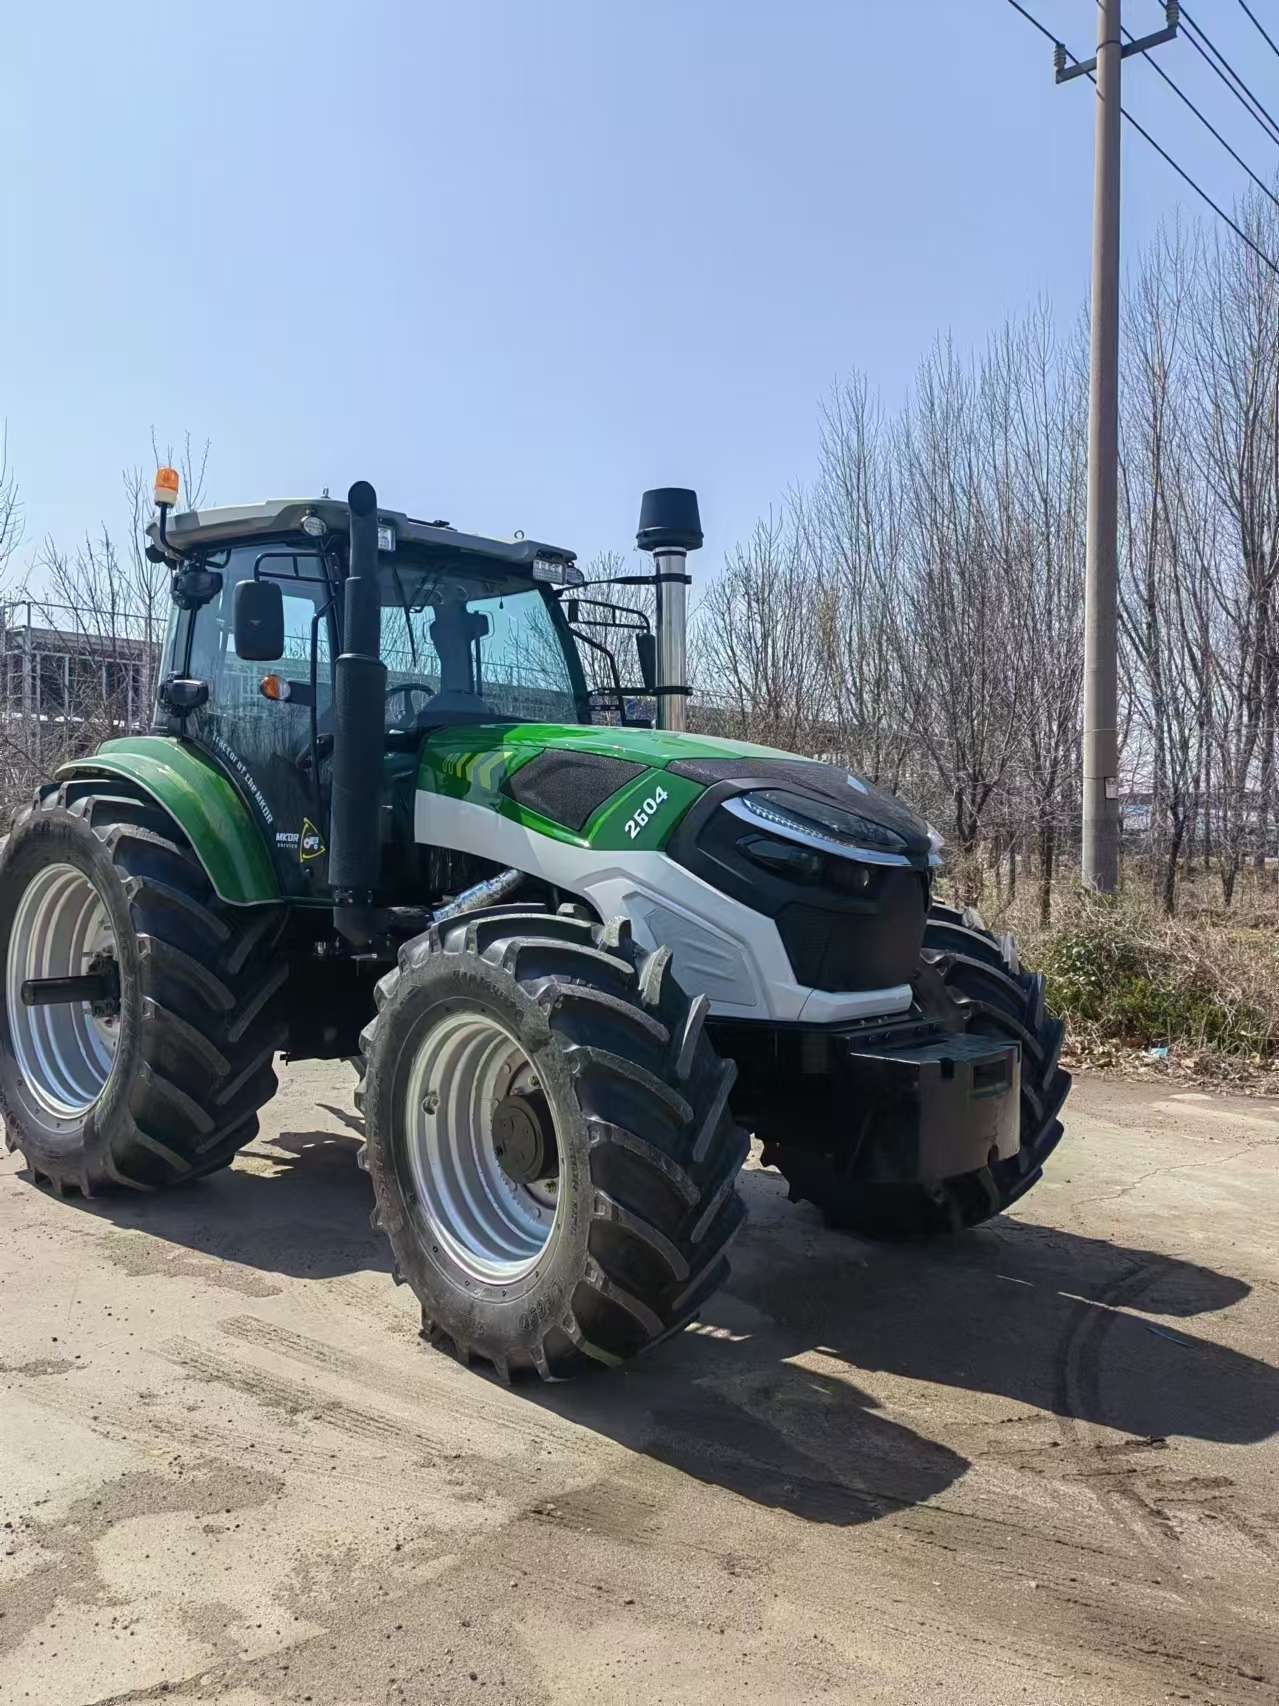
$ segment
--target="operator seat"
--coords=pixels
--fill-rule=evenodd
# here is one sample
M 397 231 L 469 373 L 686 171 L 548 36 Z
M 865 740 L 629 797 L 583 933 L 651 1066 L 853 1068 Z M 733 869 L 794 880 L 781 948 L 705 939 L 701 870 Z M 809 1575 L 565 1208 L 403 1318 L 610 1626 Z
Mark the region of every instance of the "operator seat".
M 415 720 L 419 727 L 428 722 L 437 722 L 457 713 L 486 716 L 493 714 L 476 689 L 474 643 L 490 634 L 490 621 L 486 614 L 469 611 L 461 598 L 437 604 L 435 618 L 430 627 L 431 639 L 440 662 L 440 688 L 423 706 Z

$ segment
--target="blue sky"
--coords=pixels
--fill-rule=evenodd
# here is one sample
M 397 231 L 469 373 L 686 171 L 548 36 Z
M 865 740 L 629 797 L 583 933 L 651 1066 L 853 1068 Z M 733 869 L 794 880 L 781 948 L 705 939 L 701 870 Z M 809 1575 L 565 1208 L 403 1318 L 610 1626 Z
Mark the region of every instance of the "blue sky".
M 1001 0 L 400 0 L 242 0 L 13 3 L 1 63 L 0 409 L 25 500 L 27 547 L 123 520 L 121 465 L 150 459 L 150 433 L 211 439 L 211 497 L 229 503 L 374 480 L 384 503 L 498 535 L 522 529 L 589 553 L 631 545 L 640 490 L 654 483 L 694 484 L 701 492 L 709 569 L 781 491 L 812 468 L 819 397 L 835 378 L 861 366 L 893 400 L 938 329 L 968 345 L 1041 293 L 1069 315 L 1087 290 L 1093 112 L 1087 84 L 1053 88 L 1049 47 Z M 1216 195 L 1230 199 L 1242 176 L 1143 64 L 1128 62 L 1126 102 Z M 1191 195 L 1137 137 L 1126 138 L 1127 254 Z M 1183 41 L 1162 58 L 1260 171 L 1274 170 L 1276 153 Z M 1194 12 L 1277 111 L 1279 64 L 1233 0 L 1200 0 Z M 1093 0 L 1032 0 L 1031 8 L 1083 55 L 1096 31 Z M 1132 29 L 1158 27 L 1156 0 L 1126 0 Z M 1274 23 L 1275 0 L 1253 0 Z

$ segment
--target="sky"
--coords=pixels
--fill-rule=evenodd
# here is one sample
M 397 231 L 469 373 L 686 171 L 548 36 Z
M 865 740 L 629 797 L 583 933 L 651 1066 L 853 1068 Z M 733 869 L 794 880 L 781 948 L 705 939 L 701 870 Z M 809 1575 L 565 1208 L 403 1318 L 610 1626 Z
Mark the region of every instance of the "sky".
M 120 470 L 152 461 L 150 439 L 210 441 L 208 498 L 229 504 L 375 482 L 383 505 L 502 537 L 521 530 L 590 555 L 632 546 L 640 493 L 655 484 L 695 486 L 708 542 L 696 569 L 709 572 L 788 485 L 812 473 L 821 396 L 858 368 L 894 403 L 939 331 L 968 347 L 1040 296 L 1069 319 L 1088 291 L 1094 94 L 1086 82 L 1054 87 L 1050 47 L 1002 0 L 276 0 L 9 2 L 0 70 L 0 413 L 24 503 L 25 539 L 9 578 L 33 561 L 40 543 L 126 525 Z M 1128 61 L 1124 101 L 1218 199 L 1232 200 L 1243 176 L 1142 61 Z M 1125 139 L 1124 252 L 1132 260 L 1162 220 L 1195 205 L 1190 190 L 1131 132 Z M 1276 169 L 1276 151 L 1183 39 L 1159 58 L 1261 173 Z M 1277 114 L 1279 63 L 1234 0 L 1198 0 L 1192 11 Z M 1093 0 L 1027 0 L 1082 58 L 1096 39 Z M 1161 24 L 1157 0 L 1125 0 L 1125 21 L 1138 33 Z M 1250 1 L 1279 40 L 1279 3 Z

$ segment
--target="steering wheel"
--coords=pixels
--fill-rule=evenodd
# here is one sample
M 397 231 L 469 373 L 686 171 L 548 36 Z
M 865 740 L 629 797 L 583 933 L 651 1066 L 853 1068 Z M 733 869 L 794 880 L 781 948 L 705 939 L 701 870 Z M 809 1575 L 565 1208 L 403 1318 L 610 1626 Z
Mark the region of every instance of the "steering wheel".
M 402 722 L 398 717 L 388 719 L 391 727 L 402 728 L 412 728 L 417 720 L 418 711 L 425 708 L 426 704 L 436 697 L 435 690 L 420 683 L 401 683 L 389 688 L 386 693 L 386 705 L 389 713 L 392 702 L 402 698 L 404 706 L 404 717 Z M 422 703 L 415 710 L 413 702 L 416 696 Z

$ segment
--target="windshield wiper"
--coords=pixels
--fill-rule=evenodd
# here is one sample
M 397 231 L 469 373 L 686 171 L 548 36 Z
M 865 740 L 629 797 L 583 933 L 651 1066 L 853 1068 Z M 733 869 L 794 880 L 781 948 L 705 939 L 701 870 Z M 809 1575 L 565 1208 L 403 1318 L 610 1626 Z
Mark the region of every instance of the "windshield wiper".
M 399 571 L 398 564 L 392 561 L 391 570 L 397 592 L 405 618 L 410 645 L 412 664 L 416 669 L 417 661 L 417 652 L 415 636 L 412 626 L 410 605 L 405 592 Z

